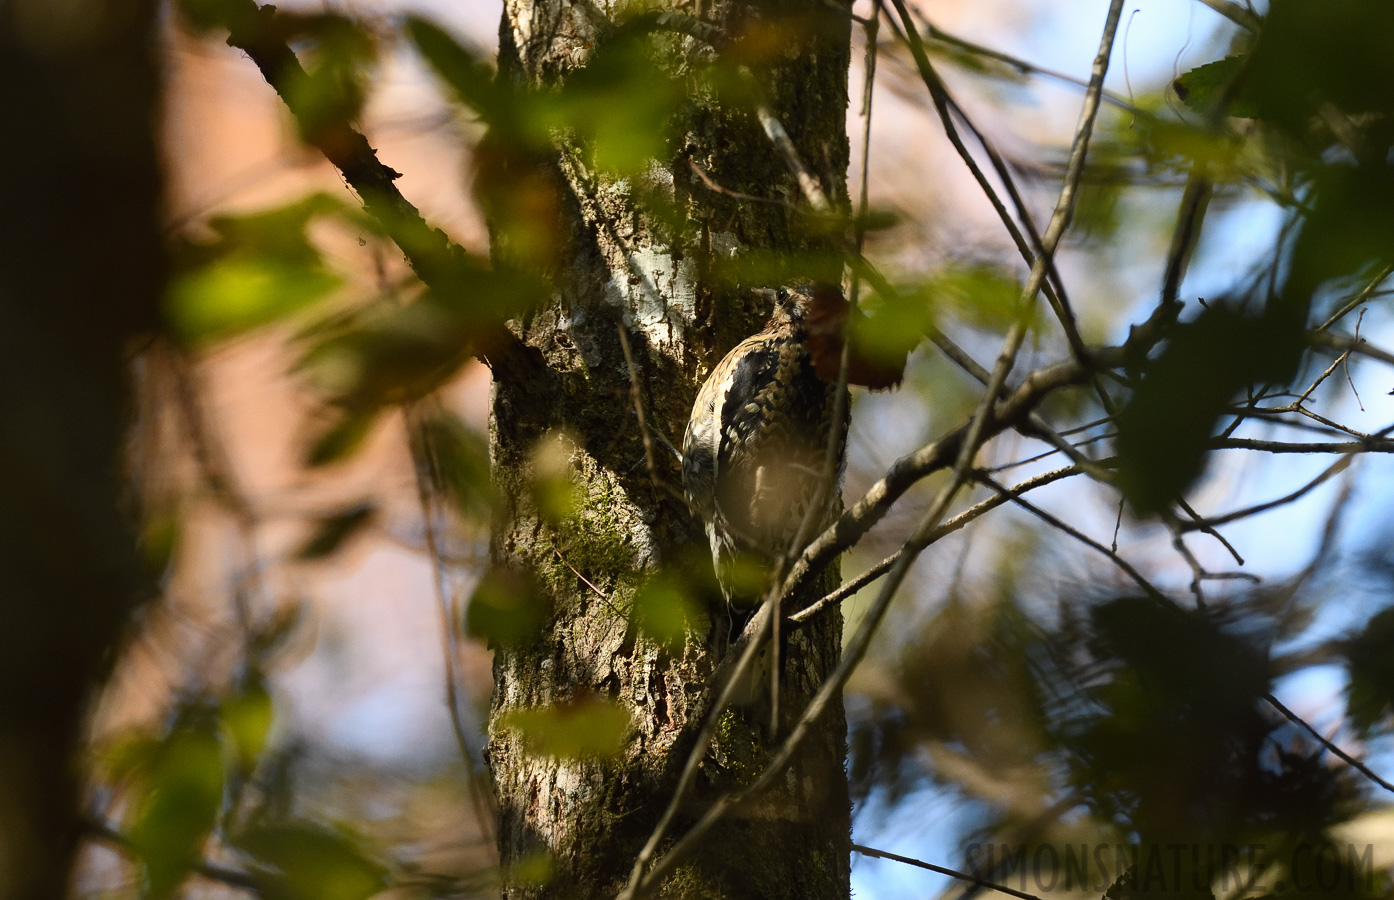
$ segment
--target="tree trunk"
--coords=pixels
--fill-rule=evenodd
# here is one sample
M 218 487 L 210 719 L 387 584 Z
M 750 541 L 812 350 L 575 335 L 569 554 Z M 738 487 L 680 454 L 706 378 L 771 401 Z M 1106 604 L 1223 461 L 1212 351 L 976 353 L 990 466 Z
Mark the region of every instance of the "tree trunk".
M 702 528 L 670 488 L 681 486 L 680 468 L 657 439 L 650 447 L 660 485 L 652 481 L 619 329 L 628 336 L 648 428 L 677 445 L 703 376 L 739 339 L 759 329 L 770 310 L 749 289 L 773 285 L 730 277 L 729 266 L 760 253 L 782 254 L 786 274 L 837 279 L 841 263 L 827 252 L 820 263 L 790 265 L 791 254 L 826 250 L 789 206 L 735 199 L 733 192 L 801 204 L 798 186 L 752 116 L 698 95 L 688 101 L 670 158 L 656 160 L 644 179 L 608 179 L 587 168 L 580 146 L 564 143 L 553 157 L 535 161 L 533 175 L 553 188 L 557 236 L 552 301 L 516 326 L 559 376 L 546 396 L 498 371 L 493 398 L 492 457 L 502 506 L 493 537 L 494 564 L 527 573 L 547 596 L 548 626 L 536 640 L 497 649 L 488 758 L 500 805 L 499 841 L 509 897 L 601 897 L 617 893 L 669 799 L 712 695 L 711 675 L 730 638 L 732 616 L 712 589 L 703 593 L 705 609 L 679 648 L 659 644 L 635 625 L 630 612 L 639 587 L 657 571 L 679 571 L 695 557 L 711 572 Z M 845 724 L 840 703 L 825 716 L 779 785 L 730 817 L 662 888 L 663 895 L 684 897 L 845 898 L 849 895 L 850 812 L 844 768 Z M 779 42 L 774 57 L 751 63 L 774 111 L 835 204 L 845 208 L 848 151 L 845 130 L 851 20 L 833 5 L 806 2 L 752 6 L 719 1 L 676 11 L 714 24 L 729 38 L 765 30 Z M 507 0 L 501 29 L 500 76 L 534 86 L 555 84 L 581 65 L 611 26 L 597 9 L 559 0 Z M 517 710 L 573 705 L 596 698 L 623 706 L 632 718 L 617 756 L 560 759 L 535 752 L 506 717 Z M 728 713 L 676 830 L 677 835 L 721 793 L 753 781 L 778 739 L 752 708 Z M 835 608 L 788 640 L 781 698 L 786 727 L 839 658 L 842 621 Z M 539 467 L 564 463 L 576 495 L 571 516 L 548 515 L 538 489 Z M 715 52 L 694 38 L 659 37 L 665 70 L 679 74 Z M 546 855 L 551 877 L 532 881 L 537 868 L 518 864 Z M 671 208 L 661 217 L 641 197 L 656 195 Z M 729 193 L 718 192 L 698 177 L 693 164 Z
M 69 869 L 80 832 L 75 756 L 92 690 L 105 674 L 133 606 L 139 581 L 132 530 L 121 511 L 124 490 L 120 470 L 126 423 L 126 354 L 135 333 L 153 328 L 162 287 L 163 240 L 159 223 L 159 172 L 155 141 L 158 81 L 153 55 L 155 3 L 53 3 L 49 0 L 15 0 L 0 6 L 0 102 L 15 127 L 0 144 L 0 322 L 0 899 L 65 897 Z

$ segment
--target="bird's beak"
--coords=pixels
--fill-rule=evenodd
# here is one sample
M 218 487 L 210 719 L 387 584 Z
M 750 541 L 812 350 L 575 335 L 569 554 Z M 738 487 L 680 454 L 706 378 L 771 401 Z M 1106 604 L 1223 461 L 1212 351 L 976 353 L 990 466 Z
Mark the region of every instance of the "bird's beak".
M 769 302 L 772 303 L 777 302 L 778 294 L 776 290 L 768 288 L 754 288 L 751 293 Z

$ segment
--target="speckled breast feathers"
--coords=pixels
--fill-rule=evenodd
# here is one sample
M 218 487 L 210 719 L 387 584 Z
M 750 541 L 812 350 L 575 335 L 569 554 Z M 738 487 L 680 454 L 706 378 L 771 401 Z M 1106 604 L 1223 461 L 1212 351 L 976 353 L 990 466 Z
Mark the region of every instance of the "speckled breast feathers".
M 737 555 L 746 554 L 766 563 L 787 550 L 818 491 L 832 426 L 835 386 L 817 376 L 809 351 L 805 321 L 808 289 L 797 284 L 778 291 L 774 313 L 763 331 L 741 342 L 715 367 L 699 392 L 684 437 L 684 483 L 690 506 L 704 520 L 719 578 Z M 823 526 L 836 501 L 838 491 L 829 489 L 824 508 L 814 522 Z M 840 482 L 842 449 L 839 445 L 835 478 Z

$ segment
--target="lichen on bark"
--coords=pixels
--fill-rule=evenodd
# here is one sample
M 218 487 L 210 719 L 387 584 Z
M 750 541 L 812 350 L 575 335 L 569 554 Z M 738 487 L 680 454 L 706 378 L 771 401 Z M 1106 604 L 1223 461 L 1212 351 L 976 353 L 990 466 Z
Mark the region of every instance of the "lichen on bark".
M 532 182 L 553 185 L 556 245 L 546 267 L 554 288 L 550 302 L 513 326 L 557 374 L 555 391 L 542 395 L 495 373 L 491 458 L 502 503 L 491 546 L 495 565 L 527 571 L 546 594 L 552 617 L 536 640 L 497 649 L 488 758 L 500 805 L 499 839 L 508 897 L 598 897 L 617 892 L 671 794 L 711 698 L 713 672 L 728 639 L 732 618 L 711 586 L 704 536 L 679 496 L 680 470 L 662 442 L 677 443 L 698 387 L 709 369 L 736 341 L 760 328 L 765 314 L 741 265 L 764 254 L 787 261 L 802 253 L 822 270 L 794 273 L 835 278 L 840 264 L 790 205 L 799 202 L 797 186 L 750 115 L 697 88 L 689 92 L 665 154 L 637 176 L 620 178 L 595 169 L 574 136 L 558 135 L 555 155 L 530 159 Z M 660 890 L 665 896 L 847 898 L 849 813 L 844 769 L 845 725 L 840 705 L 826 716 L 779 785 L 735 814 Z M 829 195 L 845 206 L 847 76 L 851 20 L 833 4 L 705 2 L 670 9 L 715 25 L 732 43 L 775 34 L 783 43 L 754 66 L 771 104 Z M 500 76 L 535 88 L 557 85 L 582 67 L 624 15 L 619 8 L 551 0 L 507 0 L 501 30 Z M 631 714 L 622 749 L 614 757 L 555 758 L 535 753 L 506 719 L 515 710 L 595 699 L 616 703 Z M 686 812 L 688 822 L 720 793 L 754 780 L 772 743 L 767 726 L 747 709 L 727 713 Z M 694 558 L 708 567 L 706 587 L 693 575 L 692 593 L 704 600 L 680 647 L 656 641 L 636 625 L 630 609 L 645 580 L 661 570 L 690 572 Z M 841 619 L 836 609 L 790 638 L 782 690 L 784 707 L 797 711 L 839 658 Z M 682 77 L 720 57 L 716 49 L 685 35 L 657 34 L 650 49 L 666 71 Z M 549 511 L 537 492 L 539 452 L 564 471 L 574 490 L 567 515 Z M 636 379 L 652 441 L 653 472 L 630 397 Z M 634 370 L 627 364 L 619 335 L 622 328 L 633 350 Z M 546 878 L 535 876 L 539 854 L 550 859 Z M 742 201 L 733 194 L 759 195 L 782 203 Z

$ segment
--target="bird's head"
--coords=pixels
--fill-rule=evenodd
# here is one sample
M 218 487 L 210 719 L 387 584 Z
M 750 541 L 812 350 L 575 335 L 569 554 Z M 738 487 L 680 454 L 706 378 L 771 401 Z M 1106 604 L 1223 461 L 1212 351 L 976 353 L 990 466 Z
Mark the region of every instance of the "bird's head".
M 796 278 L 775 289 L 758 289 L 753 292 L 771 302 L 773 309 L 767 327 L 770 331 L 788 328 L 800 329 L 826 318 L 845 317 L 846 302 L 837 286 L 804 278 Z M 842 324 L 840 319 L 837 326 Z

